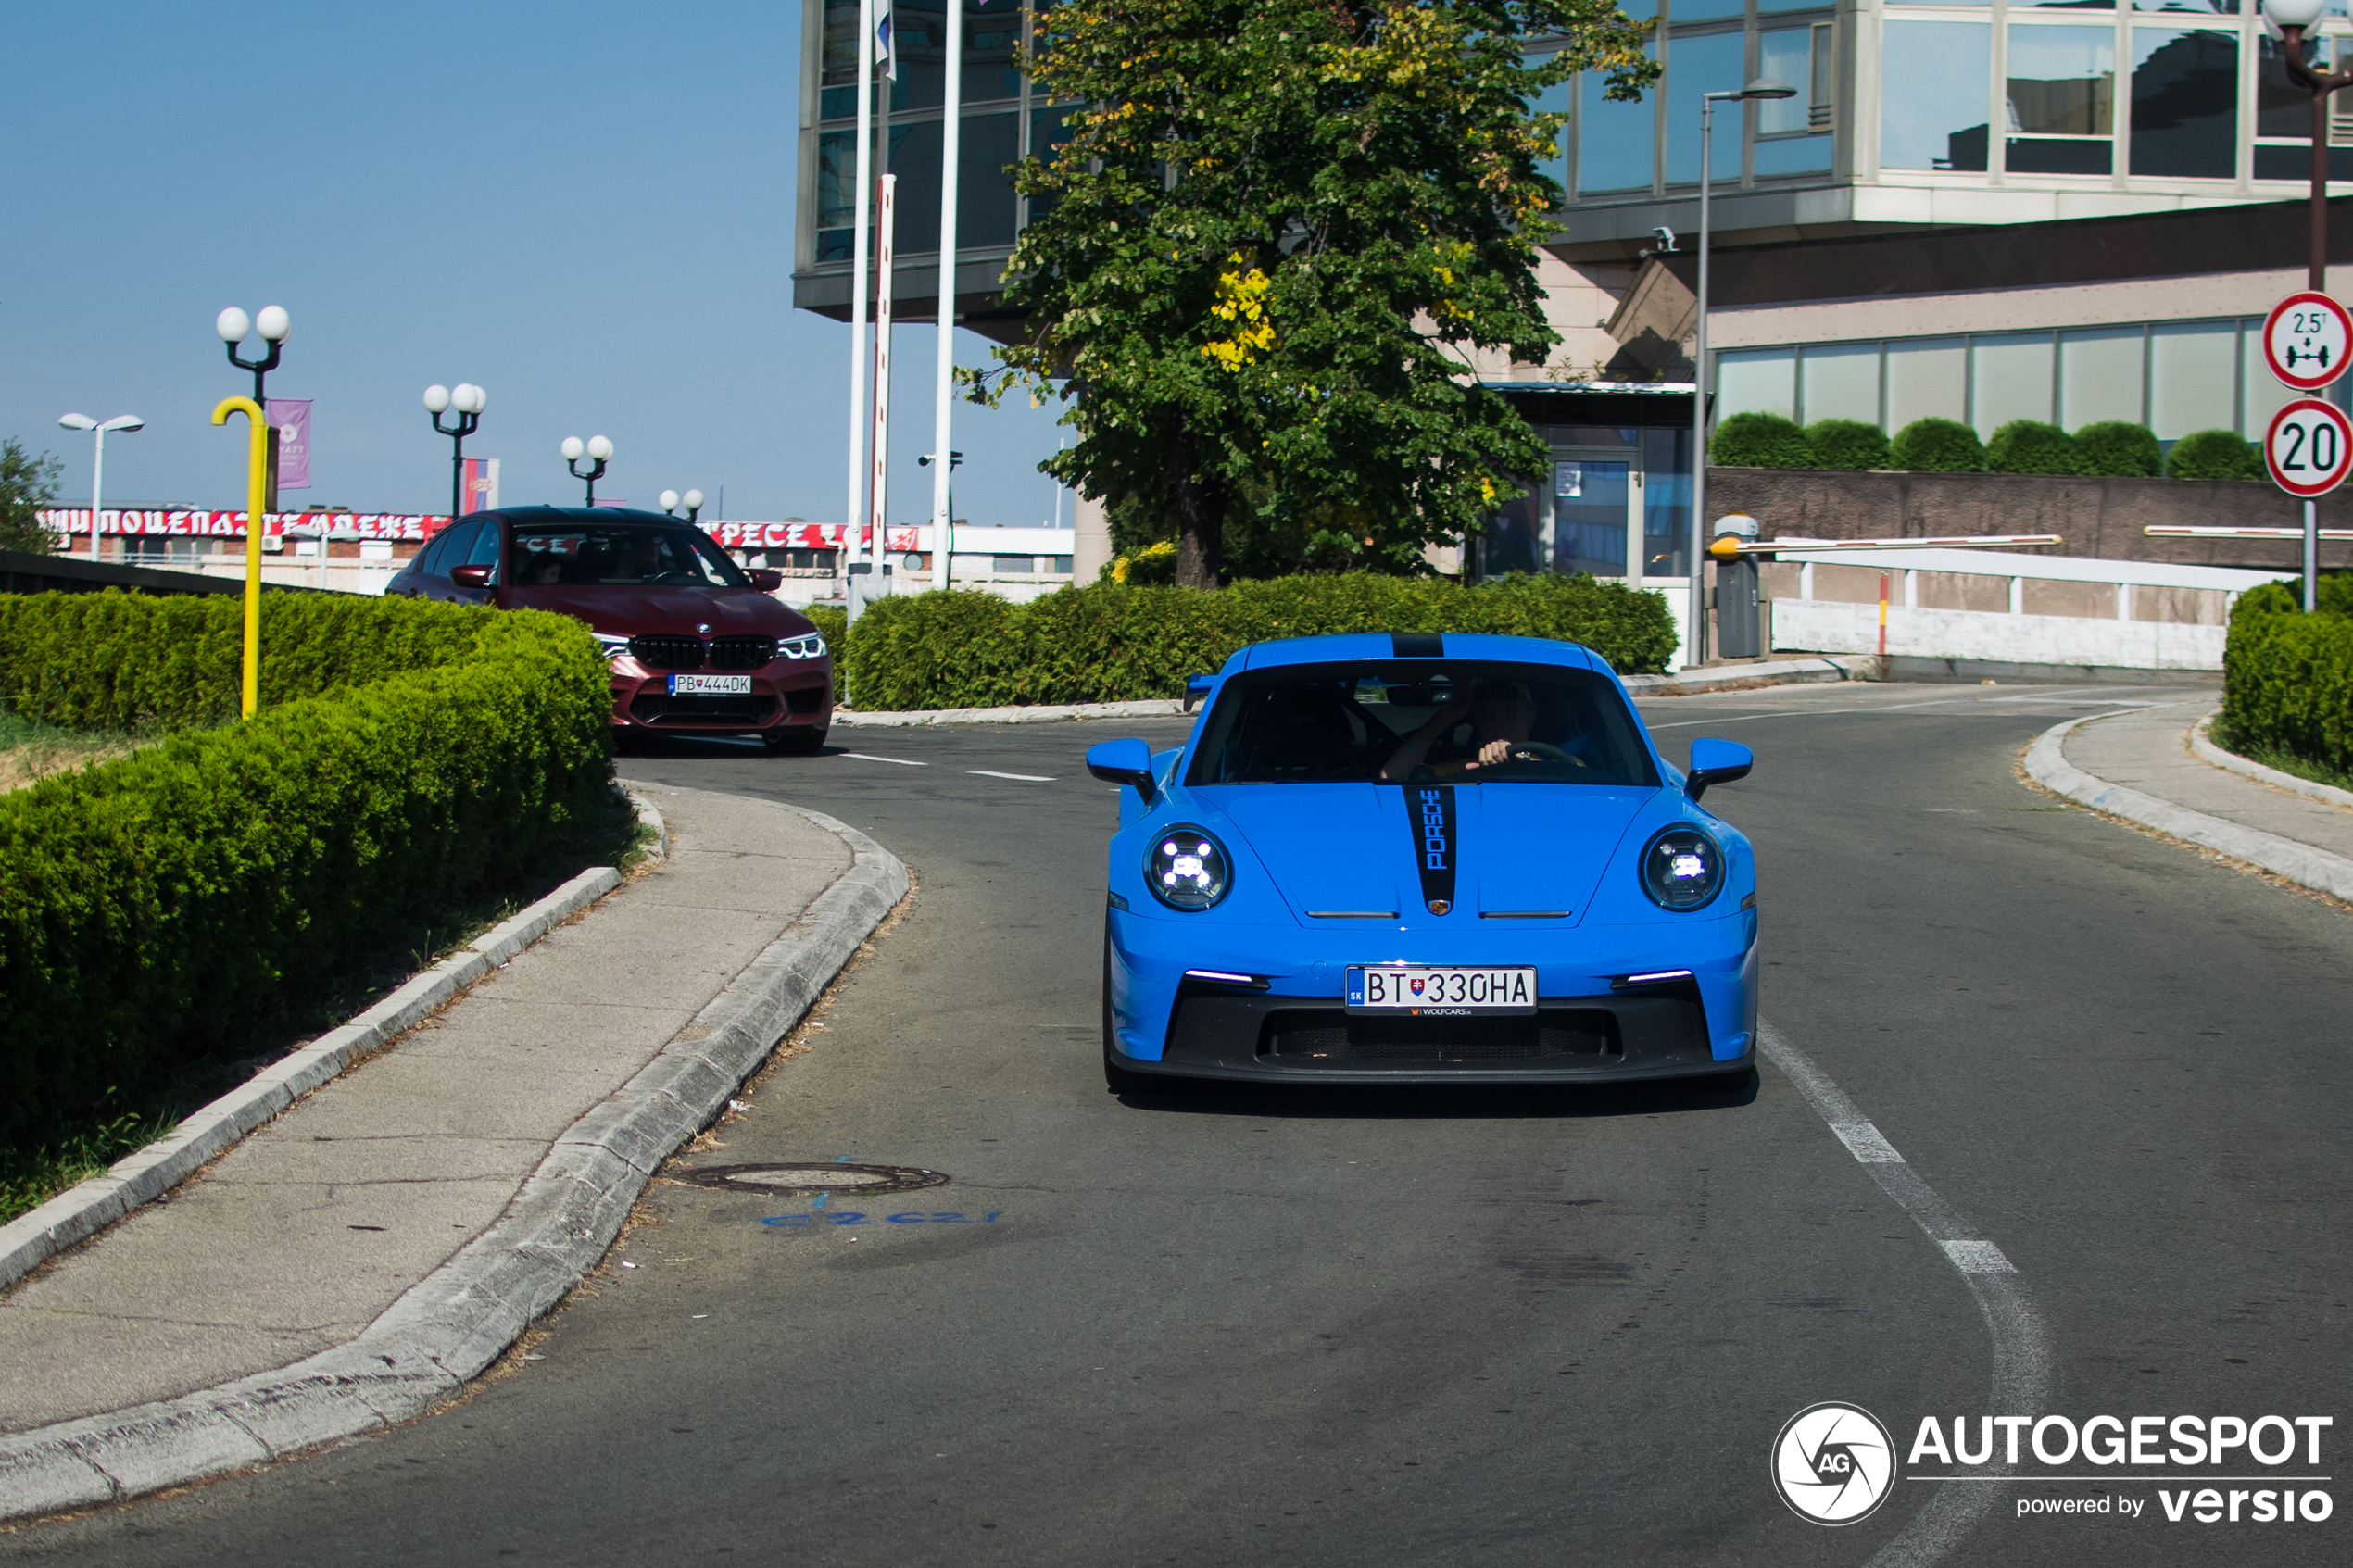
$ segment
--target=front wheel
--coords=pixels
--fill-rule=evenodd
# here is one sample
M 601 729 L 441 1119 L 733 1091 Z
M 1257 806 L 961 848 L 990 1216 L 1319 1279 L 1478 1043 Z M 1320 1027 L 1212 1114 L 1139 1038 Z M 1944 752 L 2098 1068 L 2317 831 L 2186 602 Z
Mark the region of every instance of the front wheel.
M 1149 1081 L 1142 1075 L 1117 1065 L 1115 1058 L 1115 1035 L 1112 1005 L 1111 937 L 1107 927 L 1104 937 L 1101 996 L 1101 1036 L 1104 1075 L 1108 1091 L 1118 1096 L 1139 1092 L 1147 1088 Z

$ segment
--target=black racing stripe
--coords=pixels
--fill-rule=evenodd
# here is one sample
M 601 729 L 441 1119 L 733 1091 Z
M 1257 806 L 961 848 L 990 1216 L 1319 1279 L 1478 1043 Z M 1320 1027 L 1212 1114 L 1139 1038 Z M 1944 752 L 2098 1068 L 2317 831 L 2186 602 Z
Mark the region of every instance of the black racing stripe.
M 1411 784 L 1404 786 L 1404 796 L 1425 908 L 1433 915 L 1443 916 L 1453 908 L 1459 854 L 1453 786 Z
M 1442 634 L 1433 633 L 1391 633 L 1392 656 L 1400 659 L 1445 658 Z

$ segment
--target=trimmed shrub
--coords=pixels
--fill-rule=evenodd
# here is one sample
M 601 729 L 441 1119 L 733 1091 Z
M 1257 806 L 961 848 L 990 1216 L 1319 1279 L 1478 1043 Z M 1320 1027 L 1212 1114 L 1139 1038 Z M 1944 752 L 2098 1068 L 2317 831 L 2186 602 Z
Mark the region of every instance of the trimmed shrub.
M 2353 581 L 2332 576 L 2322 580 L 2316 613 L 2302 612 L 2300 586 L 2272 582 L 2248 591 L 2234 605 L 2225 643 L 2223 700 L 2215 726 L 2235 748 L 2285 753 L 2341 774 L 2353 773 Z
M 1972 428 L 1957 420 L 1927 416 L 1908 423 L 1894 436 L 1891 451 L 1892 466 L 1899 470 L 1926 472 L 1979 472 L 1986 468 L 1986 449 Z
M 418 602 L 287 595 L 262 600 L 266 705 L 252 721 L 178 735 L 126 758 L 0 796 L 0 1136 L 31 1132 L 49 1115 L 94 1103 L 108 1088 L 197 1058 L 287 1003 L 291 977 L 333 967 L 366 949 L 372 936 L 513 875 L 573 834 L 603 803 L 610 771 L 606 666 L 586 630 L 570 618 Z M 0 696 L 30 715 L 71 714 L 75 723 L 198 722 L 235 711 L 236 661 L 243 605 L 235 597 L 152 598 L 104 594 L 0 598 Z M 185 691 L 175 697 L 154 666 L 174 672 Z
M 1812 467 L 1812 459 L 1800 426 L 1784 417 L 1762 412 L 1743 412 L 1727 417 L 1718 425 L 1708 445 L 1709 461 L 1714 465 L 1797 469 Z
M 2165 471 L 2168 478 L 2194 480 L 2263 480 L 2269 477 L 2260 449 L 2235 432 L 2225 429 L 2211 429 L 2188 433 L 2176 442 L 2166 458 Z
M 2028 420 L 2017 420 L 1998 427 L 1986 445 L 1988 470 L 1993 472 L 2014 474 L 2071 474 L 2079 471 L 2073 440 L 2057 425 Z
M 1864 470 L 1887 469 L 1890 465 L 1891 447 L 1888 438 L 1877 425 L 1852 420 L 1828 419 L 1811 422 L 1803 429 L 1811 468 L 1821 470 Z
M 2153 433 L 2145 425 L 2126 421 L 2100 421 L 2083 426 L 2073 433 L 2077 472 L 2089 476 L 2157 477 L 2163 471 L 2163 453 Z
M 1672 618 L 1660 596 L 1587 577 L 1516 576 L 1469 588 L 1441 581 L 1354 573 L 1246 582 L 1213 593 L 1179 588 L 1100 584 L 1068 588 L 1021 606 L 982 591 L 942 591 L 887 598 L 869 607 L 846 642 L 847 684 L 859 707 L 889 709 L 1127 700 L 1181 696 L 1186 676 L 1216 670 L 1242 645 L 1277 638 L 1372 631 L 1499 633 L 1579 642 L 1624 671 L 1658 670 L 1675 647 Z
M 801 612 L 824 638 L 833 656 L 834 699 L 837 703 L 845 701 L 845 650 L 848 640 L 847 610 L 834 605 L 812 605 L 801 607 Z

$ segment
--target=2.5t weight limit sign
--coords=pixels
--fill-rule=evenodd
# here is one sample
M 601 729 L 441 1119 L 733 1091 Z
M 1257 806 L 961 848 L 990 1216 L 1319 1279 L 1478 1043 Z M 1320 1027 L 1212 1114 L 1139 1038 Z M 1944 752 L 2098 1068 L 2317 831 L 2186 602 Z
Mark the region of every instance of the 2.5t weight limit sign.
M 2267 433 L 2264 455 L 2273 482 L 2292 495 L 2309 499 L 2334 490 L 2353 470 L 2353 420 L 2333 404 L 2310 397 L 2290 401 L 2274 415 Z
M 2301 292 L 2285 297 L 2271 310 L 2264 325 L 2263 345 L 2269 369 L 2279 382 L 2299 391 L 2311 392 L 2330 384 L 2346 373 L 2348 353 L 2353 351 L 2353 318 L 2332 297 L 2317 292 Z

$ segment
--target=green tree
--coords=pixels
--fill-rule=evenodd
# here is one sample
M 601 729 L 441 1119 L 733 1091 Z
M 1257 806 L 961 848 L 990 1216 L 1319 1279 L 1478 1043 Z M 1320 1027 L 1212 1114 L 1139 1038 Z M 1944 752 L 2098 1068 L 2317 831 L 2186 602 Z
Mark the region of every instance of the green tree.
M 35 514 L 55 500 L 60 460 L 46 454 L 30 455 L 17 439 L 10 438 L 0 444 L 0 549 L 48 554 L 58 548 L 58 537 L 41 524 Z
M 1420 571 L 1423 546 L 1476 533 L 1521 477 L 1545 470 L 1548 450 L 1503 399 L 1466 372 L 1475 350 L 1540 362 L 1559 339 L 1545 322 L 1532 263 L 1561 188 L 1541 172 L 1566 117 L 1531 109 L 1537 94 L 1587 69 L 1608 72 L 1612 96 L 1634 99 L 1657 72 L 1642 50 L 1648 31 L 1603 0 L 1077 0 L 1057 6 L 1024 63 L 1039 87 L 1072 105 L 1057 156 L 1017 165 L 1014 182 L 1038 209 L 1009 261 L 1007 299 L 1027 314 L 1026 334 L 965 380 L 973 396 L 989 402 L 1016 386 L 1063 399 L 1079 440 L 1040 467 L 1095 497 L 1164 496 L 1177 516 L 1178 583 L 1206 588 L 1219 582 L 1227 508 L 1243 496 L 1261 523 L 1303 525 L 1283 554 L 1401 572 Z M 1566 40 L 1538 64 L 1522 58 L 1531 39 Z

